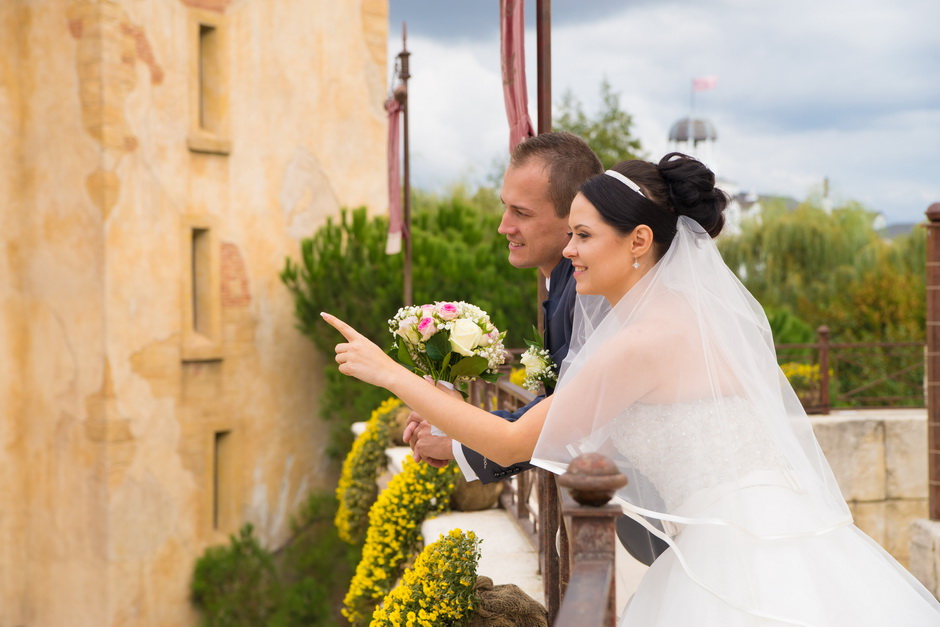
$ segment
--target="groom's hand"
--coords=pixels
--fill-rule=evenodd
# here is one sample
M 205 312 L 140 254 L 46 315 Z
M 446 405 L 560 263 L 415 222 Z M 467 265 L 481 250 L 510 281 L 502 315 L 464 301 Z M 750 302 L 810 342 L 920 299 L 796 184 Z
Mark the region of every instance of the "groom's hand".
M 425 421 L 421 420 L 419 416 L 413 412 L 412 416 L 416 416 L 419 420 L 409 423 L 409 427 L 413 425 L 408 441 L 413 451 L 416 460 L 422 460 L 432 466 L 439 468 L 447 465 L 453 457 L 453 439 L 446 436 L 433 435 L 431 425 Z

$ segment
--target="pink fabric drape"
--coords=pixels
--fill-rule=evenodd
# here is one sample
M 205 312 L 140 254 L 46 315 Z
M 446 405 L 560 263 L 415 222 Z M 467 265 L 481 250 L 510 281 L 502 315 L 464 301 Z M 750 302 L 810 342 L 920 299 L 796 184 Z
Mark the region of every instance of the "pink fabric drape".
M 524 0 L 500 0 L 501 63 L 505 105 L 509 124 L 510 136 L 510 153 L 520 141 L 535 134 L 533 125 L 528 112 L 525 70 L 524 39 Z
M 386 254 L 397 254 L 401 251 L 403 220 L 400 167 L 400 134 L 399 130 L 402 106 L 394 97 L 390 97 L 385 103 L 385 107 L 388 113 L 388 140 L 387 144 L 389 209 L 389 225 L 386 246 Z

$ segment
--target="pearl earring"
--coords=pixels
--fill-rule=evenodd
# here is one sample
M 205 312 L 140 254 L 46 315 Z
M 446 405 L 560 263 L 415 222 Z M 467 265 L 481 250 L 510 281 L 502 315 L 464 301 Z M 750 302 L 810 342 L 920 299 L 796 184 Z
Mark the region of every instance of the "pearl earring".
M 640 265 L 638 261 L 638 260 L 637 256 L 635 256 L 635 260 L 633 264 L 632 265 L 634 269 L 639 269 Z

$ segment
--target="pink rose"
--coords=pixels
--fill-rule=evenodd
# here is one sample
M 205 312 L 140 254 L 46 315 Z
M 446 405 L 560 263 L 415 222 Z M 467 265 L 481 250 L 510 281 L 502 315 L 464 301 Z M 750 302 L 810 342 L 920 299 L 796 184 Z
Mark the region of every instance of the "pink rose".
M 448 321 L 456 319 L 458 315 L 457 305 L 453 303 L 446 302 L 442 303 L 439 303 L 437 307 L 438 314 L 442 320 Z
M 436 306 L 431 304 L 425 304 L 421 305 L 422 313 L 423 317 L 428 317 L 433 315 L 436 309 Z
M 437 332 L 437 328 L 432 317 L 423 317 L 417 325 L 417 329 L 421 336 L 421 340 L 426 342 L 429 338 L 431 336 Z
M 479 344 L 481 346 L 489 346 L 499 338 L 500 333 L 494 328 L 493 330 L 488 333 L 484 334 Z

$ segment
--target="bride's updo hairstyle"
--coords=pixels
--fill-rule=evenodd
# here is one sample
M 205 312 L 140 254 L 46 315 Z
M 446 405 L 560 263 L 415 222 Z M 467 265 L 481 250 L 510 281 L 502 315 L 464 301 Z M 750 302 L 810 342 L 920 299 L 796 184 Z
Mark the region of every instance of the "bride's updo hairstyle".
M 715 174 L 698 160 L 682 153 L 674 152 L 664 156 L 658 164 L 640 160 L 622 161 L 612 168 L 613 173 L 594 176 L 583 184 L 580 191 L 597 210 L 604 221 L 626 236 L 643 223 L 653 230 L 655 258 L 659 259 L 668 249 L 675 235 L 678 216 L 684 215 L 698 222 L 712 238 L 717 237 L 724 225 L 724 210 L 729 197 L 715 186 Z M 638 193 L 616 175 L 621 175 L 640 188 Z

